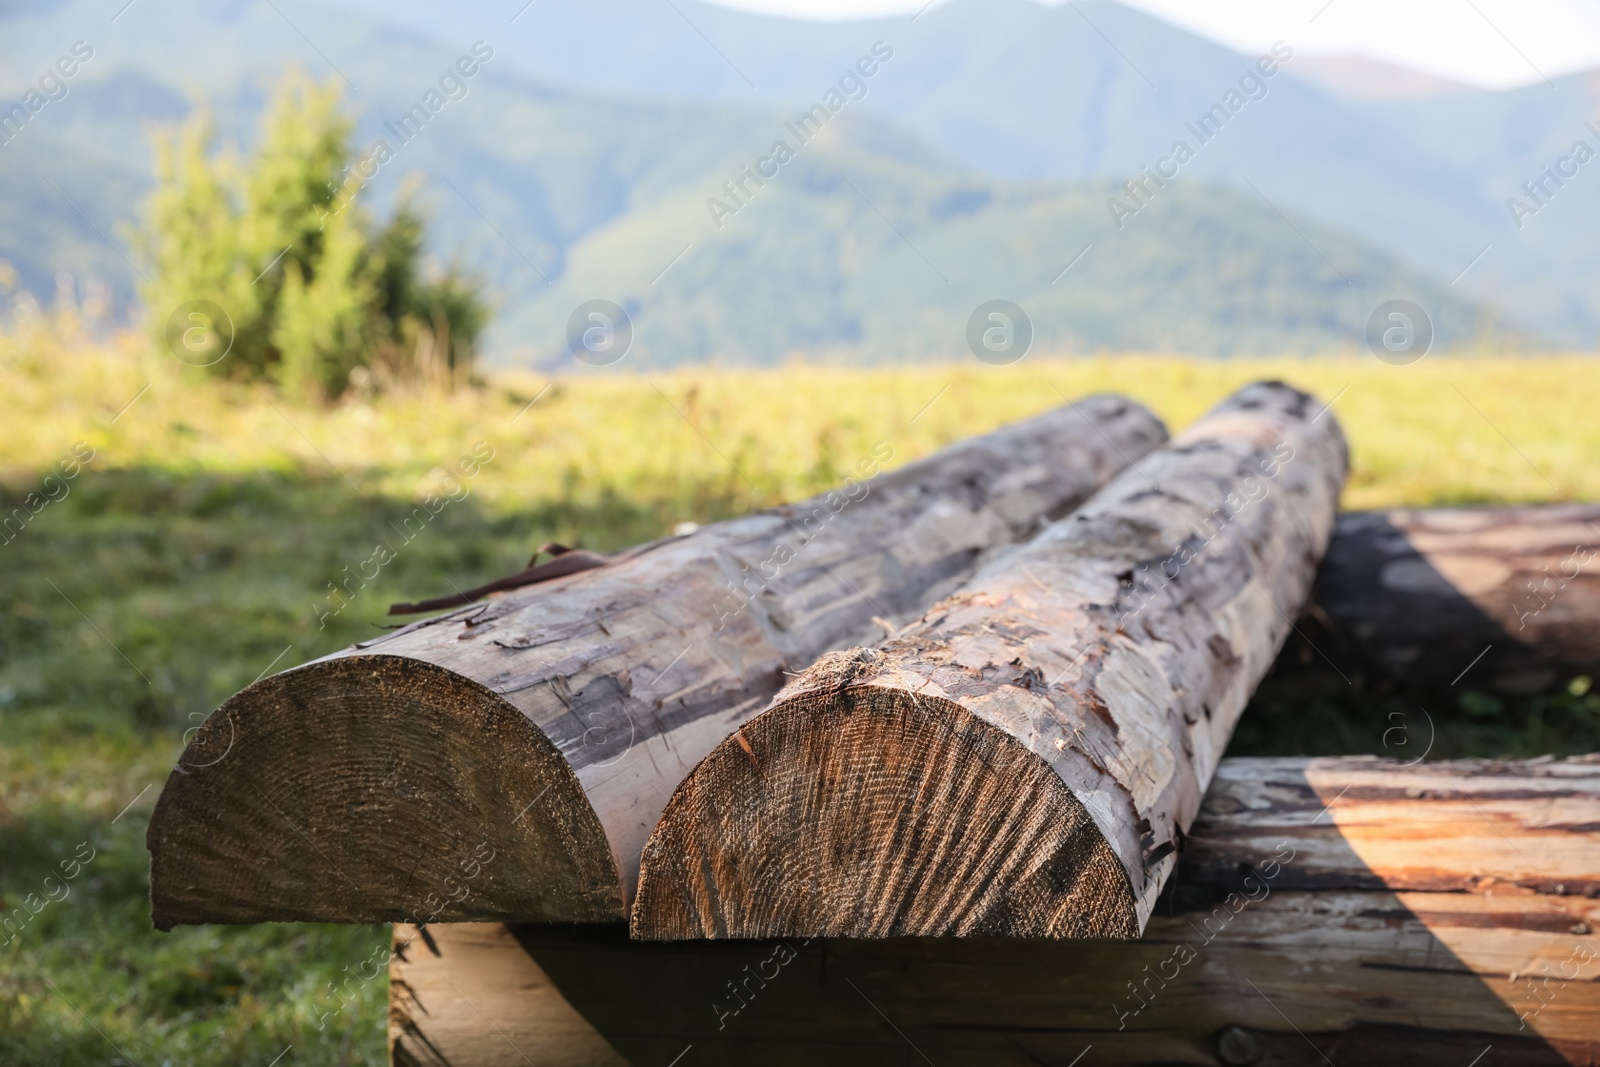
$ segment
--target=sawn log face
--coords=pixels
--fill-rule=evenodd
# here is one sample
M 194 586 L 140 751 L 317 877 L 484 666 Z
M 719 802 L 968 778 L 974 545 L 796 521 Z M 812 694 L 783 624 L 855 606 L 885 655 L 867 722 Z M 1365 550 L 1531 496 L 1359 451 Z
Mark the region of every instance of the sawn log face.
M 1047 937 L 1138 936 L 1239 715 L 1304 605 L 1329 537 L 1348 462 L 1344 435 L 1321 403 L 1281 383 L 1258 383 L 1237 393 L 1179 437 L 1122 473 L 1074 515 L 983 566 L 965 586 L 880 647 L 824 656 L 766 711 L 716 748 L 678 788 L 646 848 L 632 926 L 641 938 L 1010 934 Z
M 1405 764 L 1371 758 L 1225 759 L 1214 776 L 1172 879 L 1139 941 L 1064 941 L 1003 938 L 635 942 L 619 928 L 435 924 L 426 943 L 409 928 L 395 928 L 404 953 L 391 963 L 391 1039 L 394 1064 L 571 1067 L 724 1064 L 937 1065 L 951 1067 L 1216 1064 L 1267 1067 L 1371 1064 L 1416 1067 L 1600 1064 L 1600 755 L 1578 759 Z
M 822 652 L 881 634 L 873 616 L 904 622 L 961 582 L 987 555 L 1060 516 L 1166 437 L 1160 421 L 1130 400 L 1100 395 L 954 446 L 902 469 L 871 477 L 894 451 L 882 442 L 838 491 L 658 543 L 610 565 L 496 596 L 256 683 L 213 713 L 170 777 L 149 828 L 153 911 L 157 926 L 203 922 L 523 919 L 569 922 L 625 918 L 644 841 L 680 776 L 780 689 L 784 670 L 800 670 Z

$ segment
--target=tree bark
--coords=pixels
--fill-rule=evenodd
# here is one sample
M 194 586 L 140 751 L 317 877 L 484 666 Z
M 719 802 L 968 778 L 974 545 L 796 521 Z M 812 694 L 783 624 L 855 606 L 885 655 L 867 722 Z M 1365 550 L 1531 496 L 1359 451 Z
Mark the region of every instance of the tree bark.
M 647 943 L 628 940 L 619 928 L 439 924 L 424 942 L 414 928 L 398 926 L 390 976 L 390 1038 L 395 1065 L 588 1067 L 667 1064 L 693 1045 L 679 1065 L 808 1064 L 879 1067 L 885 1064 L 1084 1065 L 1400 1063 L 1436 1067 L 1486 1065 L 1600 1064 L 1600 756 L 1577 759 L 1406 764 L 1369 758 L 1222 760 L 1179 858 L 1178 868 L 1139 941 L 1063 941 L 971 938 Z
M 969 583 L 881 647 L 827 655 L 781 693 L 774 706 L 718 746 L 677 788 L 645 850 L 632 930 L 638 938 L 985 935 L 1132 938 L 1142 929 L 1239 715 L 1304 605 L 1331 532 L 1347 465 L 1346 441 L 1332 415 L 1312 398 L 1280 383 L 1259 383 L 1241 390 L 1180 436 L 1118 476 L 1077 513 L 980 569 Z
M 1516 694 L 1542 691 L 1572 674 L 1600 669 L 1600 506 L 1566 504 L 1500 508 L 1412 509 L 1351 514 L 1341 517 L 1315 589 L 1313 616 L 1329 639 L 1324 645 L 1314 624 L 1306 629 L 1346 675 L 1361 673 L 1412 689 L 1439 689 L 1458 684 Z
M 204 922 L 518 919 L 560 921 L 622 920 L 635 888 L 640 850 L 678 778 L 781 688 L 784 671 L 801 669 L 823 651 L 870 638 L 878 622 L 912 617 L 968 576 L 989 551 L 1033 534 L 1166 438 L 1159 420 L 1129 400 L 1101 395 L 955 446 L 892 473 L 876 475 L 894 449 L 881 441 L 839 491 L 667 540 L 611 564 L 496 596 L 256 683 L 213 712 L 169 779 L 148 829 L 154 922 L 160 928 Z

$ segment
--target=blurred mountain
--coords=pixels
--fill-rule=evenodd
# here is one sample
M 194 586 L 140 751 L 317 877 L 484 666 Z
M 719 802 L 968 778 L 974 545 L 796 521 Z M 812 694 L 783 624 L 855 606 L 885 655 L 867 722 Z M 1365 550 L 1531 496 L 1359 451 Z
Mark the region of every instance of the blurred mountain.
M 1254 193 L 1376 244 L 1482 300 L 1558 344 L 1594 345 L 1600 338 L 1600 246 L 1569 237 L 1600 228 L 1600 180 L 1573 181 L 1519 231 L 1506 202 L 1582 137 L 1600 154 L 1600 135 L 1585 132 L 1584 121 L 1600 119 L 1600 72 L 1572 75 L 1507 91 L 1468 90 L 1410 99 L 1351 99 L 1350 82 L 1331 88 L 1320 57 L 1293 56 L 1219 136 L 1201 148 L 1185 128 L 1234 89 L 1254 60 L 1134 9 L 1104 0 L 1043 6 L 1030 0 L 951 0 L 916 19 L 809 22 L 771 18 L 683 0 L 542 0 L 525 8 L 519 0 L 505 8 L 521 16 L 510 26 L 497 6 L 480 21 L 485 33 L 508 31 L 507 58 L 523 75 L 604 92 L 795 104 L 813 101 L 876 39 L 892 45 L 896 57 L 875 80 L 863 108 L 901 123 L 976 171 L 1004 181 L 1127 181 L 1184 137 L 1199 153 L 1182 175 Z M 398 22 L 442 32 L 447 16 L 420 0 L 343 0 Z M 1391 83 L 1411 73 L 1389 66 Z M 1383 64 L 1365 62 L 1369 82 Z
M 63 99 L 48 104 L 0 153 L 12 205 L 0 213 L 0 249 L 38 293 L 60 268 L 107 277 L 126 301 L 133 276 L 118 222 L 131 219 L 151 173 L 148 131 L 207 99 L 225 140 L 246 145 L 268 88 L 287 62 L 345 81 L 363 145 L 382 137 L 399 150 L 369 191 L 380 211 L 407 173 L 424 175 L 437 256 L 465 260 L 491 281 L 500 309 L 488 343 L 503 358 L 550 360 L 559 353 L 565 318 L 579 301 L 602 296 L 629 307 L 651 360 L 775 360 L 801 350 L 888 360 L 959 354 L 966 315 L 983 299 L 1012 298 L 1034 317 L 1041 347 L 1168 347 L 1208 353 L 1323 350 L 1356 343 L 1371 307 L 1395 295 L 1419 300 L 1436 318 L 1443 343 L 1506 330 L 1573 345 L 1600 337 L 1600 253 L 1570 234 L 1600 221 L 1600 181 L 1572 180 L 1518 231 L 1503 201 L 1565 151 L 1600 107 L 1594 75 L 1516 90 L 1368 100 L 1296 76 L 1298 56 L 1257 81 L 1249 58 L 1107 0 L 1043 7 L 1026 0 L 955 0 L 916 19 L 818 23 L 763 17 L 685 0 L 540 0 L 448 9 L 415 1 L 344 0 L 343 8 L 277 0 L 140 3 L 72 1 L 0 6 L 0 100 L 14 99 L 78 39 L 95 48 Z M 390 129 L 478 39 L 495 50 L 482 72 L 403 147 Z M 1120 187 L 1183 140 L 1195 155 L 1118 229 L 1107 204 Z M 723 189 L 782 137 L 797 156 L 717 227 L 708 200 L 736 206 Z M 804 144 L 788 129 L 878 45 L 872 76 L 846 80 L 826 132 Z M 1190 129 L 1211 107 L 1239 109 L 1204 139 Z M 72 172 L 82 188 L 54 190 L 42 179 Z M 1051 281 L 1088 244 L 1094 247 L 1052 286 Z
M 1399 66 L 1359 54 L 1334 54 L 1330 55 L 1303 55 L 1296 58 L 1291 71 L 1294 76 L 1310 82 L 1334 96 L 1354 100 L 1402 100 L 1421 99 L 1472 91 L 1471 87 L 1453 80 Z
M 1401 293 L 1431 309 L 1442 345 L 1463 342 L 1490 326 L 1485 309 L 1367 244 L 1301 218 L 1287 219 L 1258 197 L 1198 183 L 1165 189 L 1119 231 L 1110 222 L 1105 202 L 1120 190 L 1105 184 L 1023 186 L 995 183 L 950 166 L 934 170 L 874 153 L 880 131 L 867 119 L 841 124 L 813 143 L 721 226 L 685 227 L 685 219 L 707 219 L 702 189 L 688 190 L 624 215 L 575 243 L 549 297 L 512 313 L 528 343 L 524 358 L 537 363 L 560 361 L 567 313 L 584 300 L 604 295 L 626 308 L 637 324 L 637 350 L 651 365 L 717 356 L 729 361 L 762 362 L 790 353 L 870 353 L 880 361 L 962 356 L 968 315 L 981 303 L 998 297 L 1015 301 L 1031 316 L 1037 348 L 1069 352 L 1134 349 L 1230 354 L 1337 350 L 1361 334 L 1368 314 L 1379 303 Z
M 40 131 L 37 151 L 27 152 L 0 149 L 0 186 L 7 194 L 0 198 L 0 258 L 9 261 L 19 274 L 21 286 L 47 305 L 57 289 L 57 272 L 70 272 L 80 285 L 92 280 L 107 284 L 115 301 L 124 304 L 131 297 L 135 275 L 131 258 L 124 258 L 125 243 L 115 235 L 120 221 L 149 184 L 147 178 L 85 153 Z

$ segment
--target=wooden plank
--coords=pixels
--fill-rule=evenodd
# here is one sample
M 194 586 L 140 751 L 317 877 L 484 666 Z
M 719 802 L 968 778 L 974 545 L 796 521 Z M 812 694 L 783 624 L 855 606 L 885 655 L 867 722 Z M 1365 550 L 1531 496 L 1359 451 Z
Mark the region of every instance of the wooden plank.
M 394 1064 L 406 1067 L 502 1067 L 522 1067 L 531 1062 L 541 1067 L 625 1067 L 627 1061 L 562 997 L 549 978 L 503 924 L 461 923 L 420 927 L 396 923 L 390 971 L 390 1024 Z
M 149 826 L 153 916 L 156 926 L 205 922 L 623 918 L 636 882 L 639 850 L 680 775 L 776 693 L 787 670 L 800 670 L 820 653 L 882 632 L 873 616 L 903 621 L 958 584 L 989 554 L 1068 510 L 1166 436 L 1159 420 L 1131 401 L 1101 395 L 959 444 L 893 472 L 877 473 L 894 449 L 882 441 L 837 491 L 648 546 L 615 563 L 502 594 L 261 681 L 229 700 L 206 721 L 170 777 Z
M 1366 756 L 1304 760 L 1291 758 L 1224 760 L 1202 807 L 1211 818 L 1196 823 L 1184 859 L 1186 880 L 1221 885 L 1239 864 L 1262 866 L 1289 834 L 1298 857 L 1282 874 L 1279 885 L 1298 888 L 1380 888 L 1442 892 L 1478 892 L 1491 885 L 1512 886 L 1544 894 L 1600 896 L 1600 864 L 1588 846 L 1600 822 L 1595 796 L 1596 763 L 1586 759 L 1527 761 L 1464 760 L 1411 765 Z M 1225 869 L 1203 870 L 1206 864 L 1221 864 Z
M 1600 669 L 1600 507 L 1591 503 L 1491 508 L 1403 509 L 1342 515 L 1317 583 L 1314 616 L 1326 630 L 1312 635 L 1348 675 L 1358 671 L 1411 688 L 1444 688 L 1466 673 L 1470 685 L 1511 693 L 1536 692 L 1581 671 Z
M 648 939 L 699 937 L 977 935 L 1134 938 L 1143 927 L 1238 717 L 1307 600 L 1318 561 L 1328 544 L 1348 463 L 1344 435 L 1323 403 L 1280 382 L 1247 385 L 1171 442 L 1124 471 L 1078 511 L 979 571 L 966 585 L 882 645 L 825 656 L 683 779 L 644 850 L 633 935 Z
M 1600 756 L 1574 760 L 1421 764 L 1360 759 L 1223 760 L 1170 886 L 1138 941 L 963 938 L 630 942 L 620 926 L 428 927 L 439 952 L 410 951 L 391 966 L 394 1063 L 667 1065 L 764 1064 L 917 1065 L 1076 1065 L 1405 1063 L 1419 1067 L 1600 1063 L 1600 902 L 1590 876 L 1600 869 Z M 1503 846 L 1480 861 L 1470 843 L 1493 838 Z M 423 990 L 426 1014 L 407 1004 L 408 990 Z M 601 1041 L 617 1059 L 584 1060 Z M 436 1059 L 419 1058 L 423 1041 L 431 1042 Z

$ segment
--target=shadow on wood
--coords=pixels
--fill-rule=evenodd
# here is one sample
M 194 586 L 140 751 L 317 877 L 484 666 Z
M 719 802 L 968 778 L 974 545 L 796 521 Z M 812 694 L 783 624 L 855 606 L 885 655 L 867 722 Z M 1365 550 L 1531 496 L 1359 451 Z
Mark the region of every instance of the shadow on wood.
M 396 1065 L 691 1066 L 710 1064 L 1032 1065 L 1393 1063 L 1402 1055 L 1410 1065 L 1600 1064 L 1600 846 L 1600 757 L 1583 760 L 1405 765 L 1371 759 L 1223 761 L 1174 877 L 1139 942 L 958 939 L 631 943 L 620 925 L 562 926 L 441 925 L 395 928 L 404 951 L 391 965 L 391 1035 Z
M 1342 514 L 1319 574 L 1301 637 L 1291 637 L 1274 668 L 1277 675 L 1329 668 L 1323 654 L 1342 675 L 1395 685 L 1419 699 L 1441 695 L 1457 682 L 1510 695 L 1542 692 L 1573 674 L 1600 669 L 1600 568 L 1594 559 L 1600 542 L 1600 506 L 1564 504 L 1526 507 L 1413 509 Z

